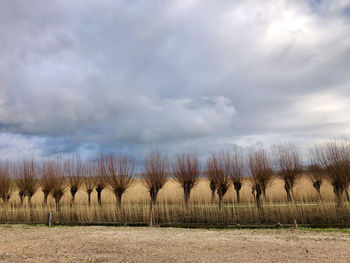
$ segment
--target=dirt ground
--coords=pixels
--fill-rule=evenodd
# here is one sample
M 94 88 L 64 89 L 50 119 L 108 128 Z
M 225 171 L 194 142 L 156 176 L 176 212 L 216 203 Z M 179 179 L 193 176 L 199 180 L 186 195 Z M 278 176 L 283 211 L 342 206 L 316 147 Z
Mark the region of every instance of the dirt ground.
M 350 234 L 337 232 L 316 232 L 297 230 L 216 230 L 190 229 L 160 228 L 104 227 L 55 227 L 49 228 L 42 226 L 12 225 L 0 225 L 0 262 L 350 262 Z

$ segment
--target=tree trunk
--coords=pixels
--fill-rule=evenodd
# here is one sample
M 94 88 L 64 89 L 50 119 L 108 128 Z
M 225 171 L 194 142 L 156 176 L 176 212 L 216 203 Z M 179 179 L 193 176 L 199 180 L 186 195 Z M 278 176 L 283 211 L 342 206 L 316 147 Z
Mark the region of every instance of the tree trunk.
M 241 183 L 237 182 L 234 183 L 235 192 L 236 190 L 237 203 L 240 203 L 240 197 Z
M 76 190 L 72 189 L 71 190 L 71 195 L 72 197 L 71 202 L 71 206 L 73 206 L 75 202 L 75 196 L 77 192 Z
M 158 192 L 156 189 L 152 188 L 151 188 L 149 192 L 150 194 L 151 201 L 150 202 L 149 221 L 150 228 L 151 226 L 152 228 L 154 219 L 153 212 L 154 214 L 153 207 L 155 205 L 156 205 L 157 196 Z
M 211 202 L 213 203 L 215 199 L 216 184 L 214 182 L 210 182 L 211 196 Z
M 157 191 L 153 189 L 152 189 L 148 192 L 150 192 L 151 203 L 155 205 L 156 203 L 158 191 Z
M 343 199 L 342 198 L 344 190 L 341 184 L 335 183 L 333 185 L 333 189 L 336 199 L 337 204 L 337 208 L 340 208 L 341 207 L 343 203 Z
M 120 209 L 122 206 L 122 195 L 121 193 L 117 193 L 116 191 L 115 195 L 116 199 L 116 204 L 118 209 Z
M 45 206 L 47 206 L 47 204 L 49 192 L 45 191 L 43 191 L 44 195 L 43 204 Z
M 96 189 L 97 193 L 98 204 L 101 206 L 102 204 L 101 198 L 101 194 L 102 190 L 100 189 Z
M 60 199 L 59 198 L 55 198 L 56 210 L 56 211 L 60 211 Z
M 236 195 L 238 205 L 240 202 L 240 190 L 235 189 L 236 191 Z
M 191 190 L 190 187 L 189 187 L 186 185 L 185 184 L 183 189 L 184 191 L 184 200 L 185 208 L 188 209 L 189 207 L 189 203 Z
M 290 184 L 287 182 L 286 181 L 284 186 L 286 193 L 287 197 L 287 201 L 290 202 L 292 202 L 291 189 Z
M 322 198 L 321 194 L 320 189 L 322 182 L 321 180 L 318 180 L 314 182 L 313 185 L 313 186 L 317 192 L 319 197 L 319 199 L 322 203 Z
M 261 206 L 261 202 L 260 199 L 262 192 L 261 188 L 259 185 L 255 187 L 256 195 L 255 197 L 258 210 L 259 210 L 260 213 L 262 208 Z
M 21 191 L 19 193 L 20 201 L 20 205 L 23 206 L 23 202 L 25 197 L 25 193 Z
M 91 203 L 91 192 L 88 192 L 88 204 L 90 207 Z

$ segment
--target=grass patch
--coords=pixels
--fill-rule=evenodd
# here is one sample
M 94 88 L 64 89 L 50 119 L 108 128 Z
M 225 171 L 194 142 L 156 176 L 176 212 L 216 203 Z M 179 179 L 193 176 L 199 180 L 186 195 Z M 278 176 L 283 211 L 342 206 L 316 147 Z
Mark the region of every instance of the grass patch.
M 317 232 L 337 232 L 346 233 L 350 234 L 350 228 L 331 228 L 333 227 L 327 228 L 315 228 L 305 227 L 301 227 L 298 229 L 303 230 Z

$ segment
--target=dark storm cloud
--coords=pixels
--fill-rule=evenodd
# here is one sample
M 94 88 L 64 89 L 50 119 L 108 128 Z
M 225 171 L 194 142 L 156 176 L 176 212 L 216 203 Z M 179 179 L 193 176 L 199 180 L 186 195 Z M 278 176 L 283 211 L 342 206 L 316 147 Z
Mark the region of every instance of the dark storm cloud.
M 246 144 L 263 141 L 268 144 L 279 140 L 296 142 L 302 144 L 331 136 L 349 135 L 350 97 L 350 23 L 347 13 L 349 1 L 181 1 L 38 1 L 31 3 L 24 1 L 5 1 L 0 11 L 0 126 L 2 133 L 0 144 L 1 152 L 20 152 L 18 141 L 27 146 L 27 152 L 42 156 L 79 151 L 91 153 L 101 150 L 129 151 L 140 156 L 152 147 L 159 147 L 172 152 L 195 148 L 200 152 L 230 147 L 234 144 Z

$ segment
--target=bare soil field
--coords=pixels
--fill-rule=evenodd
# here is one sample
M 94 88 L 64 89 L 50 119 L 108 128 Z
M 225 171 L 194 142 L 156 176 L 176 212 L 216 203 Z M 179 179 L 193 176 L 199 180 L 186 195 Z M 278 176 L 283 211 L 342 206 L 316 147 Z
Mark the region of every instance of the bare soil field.
M 82 227 L 55 227 L 49 228 L 42 226 L 14 225 L 0 225 L 0 262 L 350 262 L 350 237 L 349 233 L 333 232 L 321 232 L 297 230 L 220 230 L 166 228 L 98 227 L 94 226 Z

